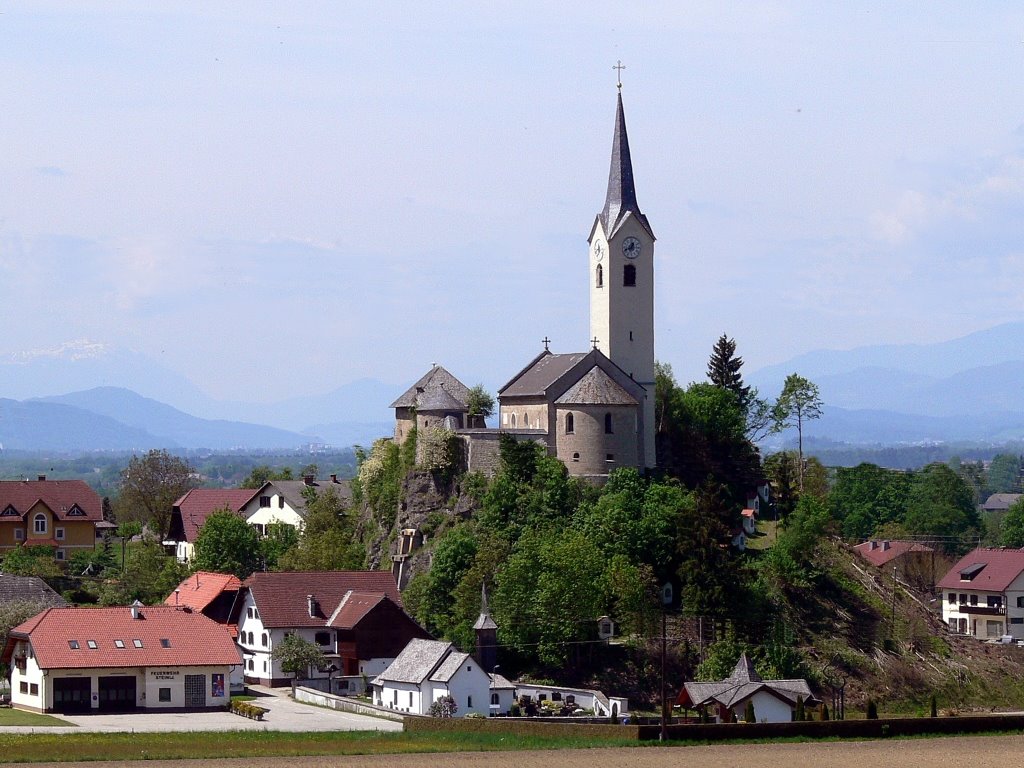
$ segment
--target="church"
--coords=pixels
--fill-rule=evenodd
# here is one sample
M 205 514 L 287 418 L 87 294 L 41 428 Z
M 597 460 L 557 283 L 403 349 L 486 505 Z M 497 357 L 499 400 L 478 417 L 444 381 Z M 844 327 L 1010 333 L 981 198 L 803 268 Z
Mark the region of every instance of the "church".
M 654 246 L 655 236 L 637 201 L 621 91 L 619 82 L 607 192 L 603 206 L 590 228 L 586 265 L 590 302 L 590 350 L 555 354 L 548 345 L 498 391 L 498 428 L 486 428 L 477 416 L 469 416 L 468 388 L 442 366 L 436 365 L 390 406 L 396 410 L 395 440 L 401 444 L 412 433 L 434 428 L 450 429 L 462 440 L 465 470 L 491 473 L 497 469 L 499 436 L 506 434 L 521 440 L 535 440 L 566 465 L 570 474 L 600 483 L 617 467 L 635 467 L 642 471 L 655 466 Z

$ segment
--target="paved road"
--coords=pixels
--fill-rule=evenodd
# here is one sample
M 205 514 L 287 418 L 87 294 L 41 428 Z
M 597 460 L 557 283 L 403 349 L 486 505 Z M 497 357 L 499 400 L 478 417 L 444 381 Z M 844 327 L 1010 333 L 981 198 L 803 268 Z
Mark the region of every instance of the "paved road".
M 91 731 L 98 732 L 220 731 L 259 730 L 305 732 L 363 730 L 402 731 L 402 723 L 378 718 L 341 712 L 296 702 L 287 695 L 291 689 L 259 689 L 251 692 L 262 694 L 254 703 L 269 710 L 262 721 L 251 720 L 225 711 L 202 712 L 166 713 L 155 711 L 125 714 L 59 715 L 60 719 L 73 723 L 75 727 L 49 727 L 45 728 L 9 727 L 0 728 L 0 733 L 14 733 L 41 732 L 51 733 Z

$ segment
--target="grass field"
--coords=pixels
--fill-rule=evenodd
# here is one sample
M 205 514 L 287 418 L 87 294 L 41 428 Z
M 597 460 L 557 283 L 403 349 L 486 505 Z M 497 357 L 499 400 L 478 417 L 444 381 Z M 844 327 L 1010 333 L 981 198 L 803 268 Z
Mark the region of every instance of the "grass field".
M 141 733 L 4 734 L 0 730 L 0 754 L 5 762 L 56 762 L 110 760 L 194 759 L 243 758 L 254 756 L 271 757 L 496 751 L 582 748 L 617 746 L 606 739 L 520 736 L 480 733 L 435 733 L 423 734 L 355 732 L 299 733 L 239 731 L 235 732 Z M 620 746 L 636 746 L 636 742 L 624 739 Z
M 0 728 L 7 726 L 47 727 L 60 726 L 75 727 L 72 723 L 47 715 L 33 713 L 5 707 L 0 709 Z

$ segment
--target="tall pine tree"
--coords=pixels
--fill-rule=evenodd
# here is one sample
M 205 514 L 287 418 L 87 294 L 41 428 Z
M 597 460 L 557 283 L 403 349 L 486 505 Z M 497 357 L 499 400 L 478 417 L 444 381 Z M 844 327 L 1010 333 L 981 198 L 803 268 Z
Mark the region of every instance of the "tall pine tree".
M 742 358 L 736 356 L 736 342 L 723 333 L 714 346 L 707 368 L 707 375 L 710 382 L 716 386 L 732 391 L 736 396 L 741 406 L 746 410 L 750 397 L 750 387 L 744 385 L 740 370 L 743 364 Z

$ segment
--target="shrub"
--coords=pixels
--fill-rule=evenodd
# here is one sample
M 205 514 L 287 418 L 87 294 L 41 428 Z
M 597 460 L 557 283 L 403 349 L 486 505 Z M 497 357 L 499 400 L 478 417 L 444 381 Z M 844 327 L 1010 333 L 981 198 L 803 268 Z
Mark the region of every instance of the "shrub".
M 510 717 L 521 717 L 521 710 L 520 706 L 517 702 L 513 702 L 510 706 L 508 713 Z
M 933 694 L 930 699 L 930 717 L 935 718 L 937 717 L 937 700 L 935 695 Z
M 745 706 L 744 713 L 744 721 L 748 723 L 756 723 L 756 718 L 753 701 L 752 700 L 748 700 Z
M 877 706 L 873 699 L 868 699 L 866 707 L 866 719 L 878 719 L 878 715 Z
M 437 718 L 450 718 L 457 713 L 457 706 L 454 697 L 447 695 L 439 698 L 430 704 L 428 712 L 429 716 Z
M 796 704 L 794 719 L 795 721 L 800 722 L 804 721 L 806 717 L 804 700 L 802 696 L 798 696 Z
M 819 719 L 822 721 L 828 721 L 830 718 L 830 714 L 826 704 L 823 701 L 820 707 Z

